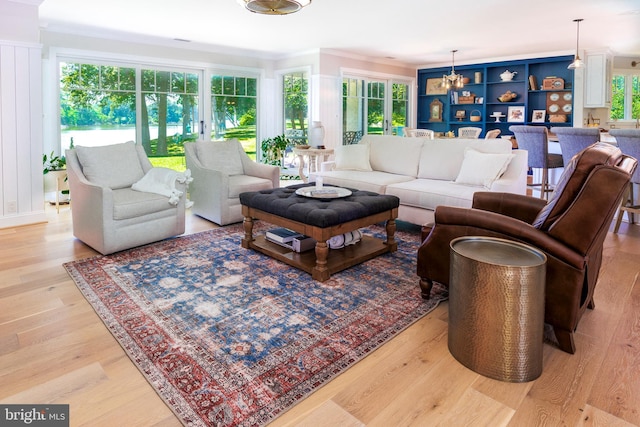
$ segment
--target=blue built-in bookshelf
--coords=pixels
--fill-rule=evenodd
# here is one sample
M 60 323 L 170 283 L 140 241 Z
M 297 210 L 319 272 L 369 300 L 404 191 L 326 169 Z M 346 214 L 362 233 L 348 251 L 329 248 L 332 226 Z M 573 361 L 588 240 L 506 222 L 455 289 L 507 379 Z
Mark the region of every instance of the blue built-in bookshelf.
M 439 85 L 443 75 L 450 73 L 451 67 L 420 69 L 417 74 L 418 84 L 417 127 L 443 133 L 453 131 L 456 136 L 458 128 L 470 126 L 482 127 L 482 138 L 489 130 L 500 129 L 503 136 L 511 134 L 508 129 L 512 124 L 521 124 L 547 126 L 573 126 L 573 94 L 574 72 L 566 67 L 573 61 L 573 56 L 551 57 L 456 66 L 456 72 L 469 79 L 462 89 L 443 90 Z M 432 116 L 431 108 L 436 100 L 442 102 L 441 122 L 437 116 Z M 502 102 L 497 99 L 509 91 L 516 94 L 516 98 L 508 102 Z M 500 75 L 507 71 L 516 73 L 510 81 L 503 81 Z M 499 113 L 504 116 L 497 121 L 492 113 Z M 469 98 L 463 95 L 470 95 L 474 101 Z M 545 78 L 547 84 L 543 89 Z

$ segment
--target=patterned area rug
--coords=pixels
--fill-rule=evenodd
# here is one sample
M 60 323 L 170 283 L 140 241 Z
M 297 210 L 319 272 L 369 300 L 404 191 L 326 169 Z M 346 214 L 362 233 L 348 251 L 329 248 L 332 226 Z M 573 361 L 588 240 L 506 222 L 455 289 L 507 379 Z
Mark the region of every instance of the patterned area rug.
M 236 225 L 172 239 L 108 256 L 101 256 L 64 264 L 65 268 L 114 336 L 167 404 L 185 425 L 246 426 L 264 425 L 366 356 L 437 306 L 447 295 L 443 288 L 434 285 L 431 301 L 421 300 L 415 263 L 420 232 L 398 231 L 399 251 L 376 258 L 336 274 L 323 284 L 312 280 L 310 275 L 263 255 L 241 247 L 242 227 Z M 363 231 L 383 238 L 382 227 L 374 226 Z M 255 230 L 264 230 L 259 222 Z

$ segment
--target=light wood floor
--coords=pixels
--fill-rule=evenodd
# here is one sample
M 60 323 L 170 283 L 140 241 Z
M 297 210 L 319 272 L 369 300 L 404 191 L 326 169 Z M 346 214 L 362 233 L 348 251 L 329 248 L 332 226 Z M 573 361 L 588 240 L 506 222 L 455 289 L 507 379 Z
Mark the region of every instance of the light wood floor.
M 446 303 L 290 410 L 272 424 L 279 426 L 505 426 L 640 426 L 640 226 L 623 224 L 620 235 L 608 235 L 601 278 L 596 291 L 596 309 L 583 316 L 576 335 L 577 354 L 571 356 L 545 344 L 543 372 L 538 380 L 521 384 L 505 383 L 485 378 L 460 365 L 447 350 L 447 309 Z M 70 403 L 71 426 L 177 426 L 179 422 L 127 357 L 63 269 L 61 263 L 91 256 L 94 252 L 72 237 L 69 206 L 57 213 L 48 207 L 48 223 L 0 230 L 0 403 Z M 188 214 L 188 233 L 212 228 L 212 224 Z

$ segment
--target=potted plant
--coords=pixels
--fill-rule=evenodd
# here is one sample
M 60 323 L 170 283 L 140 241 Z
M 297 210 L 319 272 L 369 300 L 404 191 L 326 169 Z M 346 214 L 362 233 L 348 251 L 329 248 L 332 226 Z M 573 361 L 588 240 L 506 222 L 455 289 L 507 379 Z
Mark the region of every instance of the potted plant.
M 262 158 L 262 162 L 267 164 L 274 165 L 281 167 L 283 166 L 283 162 L 284 154 L 288 146 L 293 143 L 283 135 L 279 135 L 274 137 L 265 139 L 261 142 Z
M 67 203 L 69 202 L 69 189 L 67 181 L 66 162 L 66 158 L 63 156 L 58 156 L 53 151 L 49 155 L 43 154 L 44 193 L 55 193 L 55 198 L 49 201 L 54 204 Z

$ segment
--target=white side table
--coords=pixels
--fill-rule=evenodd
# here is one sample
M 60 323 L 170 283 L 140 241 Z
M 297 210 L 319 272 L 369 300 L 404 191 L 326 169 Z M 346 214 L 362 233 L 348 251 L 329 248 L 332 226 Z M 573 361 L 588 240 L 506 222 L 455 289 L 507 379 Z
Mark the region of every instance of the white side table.
M 334 153 L 334 149 L 303 148 L 293 147 L 293 153 L 299 157 L 299 175 L 304 183 L 308 183 L 308 177 L 304 175 L 305 158 L 307 159 L 309 175 L 310 174 L 318 170 L 318 160 L 323 161 L 327 161 L 329 156 Z

